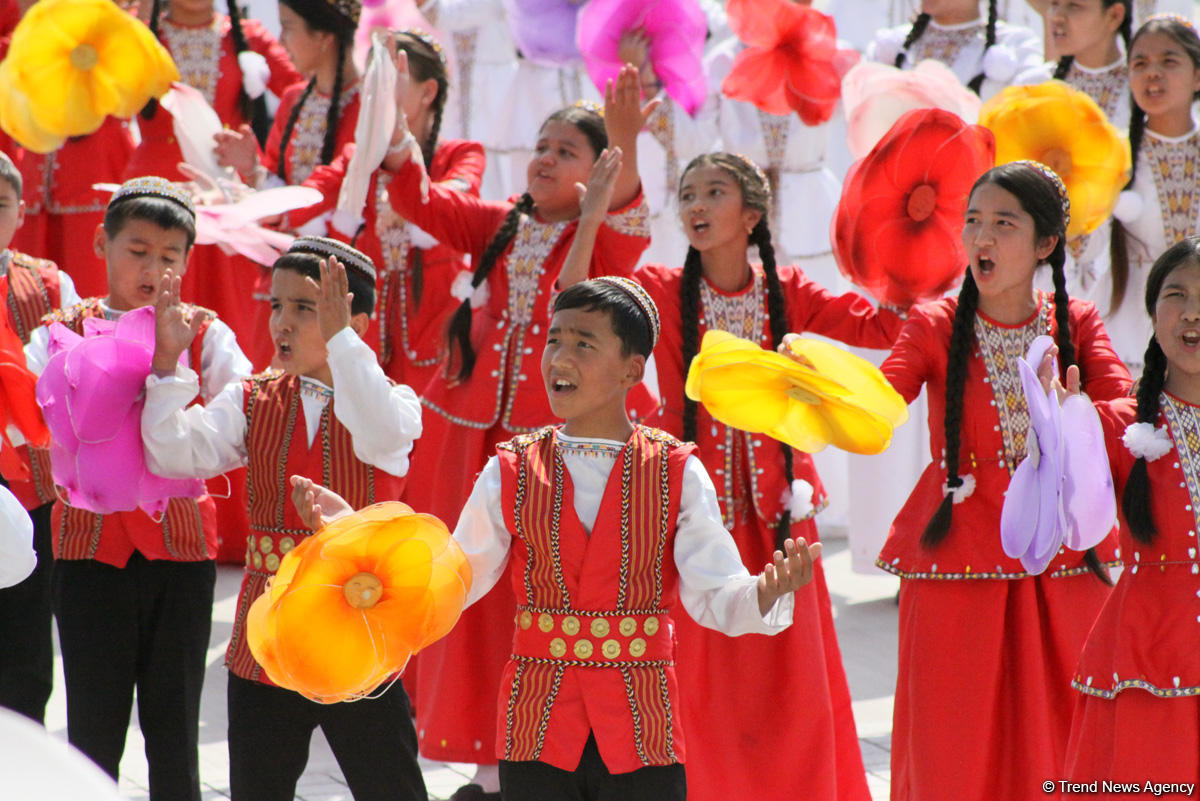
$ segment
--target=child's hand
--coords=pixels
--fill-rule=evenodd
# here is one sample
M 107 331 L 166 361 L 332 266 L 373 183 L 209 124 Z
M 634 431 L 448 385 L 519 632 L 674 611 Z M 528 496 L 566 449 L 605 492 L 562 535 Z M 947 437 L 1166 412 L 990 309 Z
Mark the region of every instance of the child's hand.
M 603 151 L 592 167 L 587 184 L 575 183 L 581 208 L 580 223 L 591 222 L 597 224 L 603 223 L 609 208 L 622 164 L 622 151 L 618 146 Z
M 333 256 L 320 262 L 321 285 L 306 277 L 306 282 L 319 293 L 317 309 L 322 336 L 326 342 L 343 329 L 350 325 L 352 316 L 351 305 L 353 294 L 349 292 L 348 279 L 345 267 Z
M 822 548 L 820 542 L 809 546 L 803 538 L 793 540 L 789 538 L 784 543 L 786 554 L 775 550 L 773 563 L 767 565 L 758 579 L 757 592 L 760 612 L 764 617 L 782 595 L 794 592 L 810 582 L 813 577 L 813 562 L 820 556 Z
M 303 476 L 291 475 L 290 480 L 293 487 L 292 502 L 303 522 L 309 528 L 316 531 L 338 518 L 354 511 L 350 505 L 339 495 Z
M 207 313 L 194 313 L 190 321 L 186 320 L 180 300 L 181 278 L 168 269 L 160 281 L 158 297 L 155 304 L 155 350 L 151 367 L 157 375 L 169 375 L 174 374 L 179 358 L 189 347 L 207 318 Z
M 615 82 L 610 80 L 606 86 L 604 107 L 605 125 L 611 143 L 620 143 L 634 140 L 650 116 L 660 103 L 661 99 L 654 99 L 641 106 L 641 91 L 638 68 L 627 63 L 621 70 Z
M 644 29 L 635 29 L 627 31 L 621 35 L 618 44 L 618 59 L 624 64 L 630 64 L 641 70 L 647 63 L 649 41 Z
M 800 354 L 793 352 L 790 348 L 790 343 L 795 340 L 801 338 L 796 333 L 789 333 L 784 335 L 779 346 L 777 348 L 777 352 L 791 359 L 804 367 L 814 370 L 816 370 L 815 365 L 806 357 Z
M 249 178 L 258 166 L 257 142 L 249 125 L 243 123 L 237 130 L 227 129 L 217 132 L 214 136 L 214 150 L 219 165 L 223 167 L 232 167 L 244 178 Z
M 1076 365 L 1070 365 L 1067 370 L 1067 384 L 1065 388 L 1060 381 L 1055 370 L 1054 361 L 1058 353 L 1058 346 L 1051 346 L 1046 352 L 1037 368 L 1037 375 L 1043 389 L 1048 395 L 1053 388 L 1057 395 L 1060 405 L 1068 396 L 1080 394 L 1080 385 L 1079 370 Z

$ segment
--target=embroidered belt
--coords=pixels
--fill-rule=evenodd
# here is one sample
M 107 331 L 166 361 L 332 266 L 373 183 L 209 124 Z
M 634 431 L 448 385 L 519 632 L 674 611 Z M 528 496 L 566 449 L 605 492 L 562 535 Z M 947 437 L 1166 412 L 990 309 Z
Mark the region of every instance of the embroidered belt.
M 257 527 L 251 526 L 252 533 L 247 537 L 247 546 L 245 558 L 245 568 L 275 574 L 283 556 L 312 533 L 307 531 L 289 530 L 264 531 Z
M 513 658 L 519 661 L 566 663 L 577 666 L 616 667 L 650 663 L 672 664 L 673 624 L 666 610 L 644 611 L 543 610 L 539 608 L 520 606 L 515 621 L 513 644 Z

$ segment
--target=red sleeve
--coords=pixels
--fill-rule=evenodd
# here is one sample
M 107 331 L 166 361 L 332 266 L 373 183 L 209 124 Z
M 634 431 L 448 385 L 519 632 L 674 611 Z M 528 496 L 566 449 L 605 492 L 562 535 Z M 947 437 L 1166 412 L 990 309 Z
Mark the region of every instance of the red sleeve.
M 1132 382 L 1128 369 L 1116 354 L 1100 317 L 1092 303 L 1079 300 L 1071 300 L 1069 306 L 1072 323 L 1072 337 L 1076 352 L 1076 360 L 1080 366 L 1084 391 L 1095 400 L 1109 400 L 1128 396 Z
M 388 187 L 388 195 L 392 206 L 401 217 L 412 222 L 439 241 L 455 250 L 479 257 L 511 208 L 511 204 L 486 201 L 434 182 L 430 184 L 428 202 L 422 202 L 420 194 L 419 168 L 409 159 L 395 175 Z
M 907 403 L 912 403 L 919 395 L 923 386 L 933 373 L 935 366 L 933 355 L 939 351 L 945 359 L 948 342 L 941 342 L 936 335 L 937 327 L 930 314 L 944 316 L 946 310 L 941 307 L 949 301 L 936 301 L 933 303 L 912 308 L 888 356 L 880 368 L 886 378 Z M 948 312 L 953 319 L 953 305 Z
M 332 211 L 336 206 L 341 187 L 345 179 L 349 162 L 354 152 L 355 146 L 353 142 L 343 148 L 329 165 L 318 165 L 312 174 L 301 185 L 319 190 L 322 194 L 322 200 L 312 206 L 293 210 L 287 214 L 287 227 L 294 230 L 324 213 Z M 368 192 L 368 200 L 373 196 L 375 179 L 373 175 Z
M 631 276 L 641 255 L 650 243 L 648 206 L 640 189 L 638 193 L 629 204 L 620 209 L 609 211 L 597 234 L 589 269 L 589 278 L 609 275 Z
M 789 327 L 797 333 L 809 332 L 834 339 L 852 346 L 882 349 L 890 348 L 899 334 L 904 323 L 904 319 L 890 309 L 877 308 L 865 297 L 855 292 L 835 295 L 816 282 L 810 279 L 796 266 L 779 268 L 789 314 Z
M 256 19 L 242 19 L 241 23 L 244 36 L 249 48 L 266 59 L 270 72 L 268 87 L 275 95 L 281 97 L 286 90 L 293 85 L 304 80 L 302 75 L 296 71 L 285 49 Z
M 1137 404 L 1134 398 L 1125 397 L 1109 401 L 1096 401 L 1094 404 L 1101 422 L 1108 457 L 1114 480 L 1119 488 L 1123 490 L 1124 482 L 1136 459 L 1124 444 L 1123 438 L 1126 428 L 1137 420 Z
M 279 166 L 279 149 L 285 126 L 293 108 L 305 89 L 307 82 L 301 81 L 287 88 L 280 97 L 280 103 L 271 127 L 264 150 L 262 162 L 269 174 L 276 174 Z
M 467 140 L 444 140 L 439 143 L 432 163 L 430 167 L 431 179 L 446 185 L 450 188 L 478 196 L 486 164 L 485 151 L 480 143 Z

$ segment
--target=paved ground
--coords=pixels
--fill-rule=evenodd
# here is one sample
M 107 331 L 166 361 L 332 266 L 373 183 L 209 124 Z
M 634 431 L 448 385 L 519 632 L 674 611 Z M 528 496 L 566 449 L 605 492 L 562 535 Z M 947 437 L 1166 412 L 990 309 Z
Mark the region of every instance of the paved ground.
M 845 540 L 827 539 L 825 561 L 838 633 L 850 686 L 868 780 L 875 801 L 886 801 L 889 788 L 890 727 L 895 677 L 897 611 L 894 600 L 899 581 L 888 575 L 865 576 L 852 573 Z M 226 735 L 224 651 L 229 637 L 241 572 L 237 567 L 222 567 L 218 574 L 212 636 L 201 718 L 200 743 L 201 774 L 206 800 L 228 798 L 228 772 Z M 296 797 L 304 801 L 352 801 L 325 741 L 318 730 L 313 740 L 308 768 L 299 785 Z M 147 799 L 147 774 L 142 741 L 135 719 L 131 726 L 121 772 L 120 792 L 129 799 Z M 446 799 L 470 774 L 471 766 L 425 762 L 425 777 L 432 799 Z M 56 688 L 46 715 L 49 731 L 65 739 L 65 698 L 60 665 L 56 667 Z

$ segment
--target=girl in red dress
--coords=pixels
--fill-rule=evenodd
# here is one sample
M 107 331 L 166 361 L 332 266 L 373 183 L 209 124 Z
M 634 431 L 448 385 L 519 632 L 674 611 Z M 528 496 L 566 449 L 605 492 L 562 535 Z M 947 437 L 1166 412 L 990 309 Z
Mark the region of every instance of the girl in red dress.
M 1200 336 L 1200 237 L 1189 236 L 1158 257 L 1147 278 L 1144 303 L 1155 329 L 1145 353 L 1145 365 L 1136 396 L 1098 405 L 1121 509 L 1120 550 L 1126 567 L 1088 637 L 1071 683 L 1078 693 L 1067 752 L 1065 777 L 1084 783 L 1108 778 L 1117 782 L 1200 783 L 1200 566 L 1197 556 L 1200 501 L 1200 359 L 1196 343 Z
M 698 454 L 715 480 L 726 527 L 731 531 L 746 566 L 770 557 L 787 537 L 818 541 L 815 517 L 827 501 L 811 457 L 771 439 L 725 427 L 683 394 L 686 372 L 705 330 L 721 329 L 773 349 L 788 331 L 808 331 L 862 347 L 889 348 L 903 324 L 897 313 L 877 309 L 857 293 L 834 296 L 793 266 L 776 266 L 769 226 L 769 186 L 761 170 L 742 156 L 718 153 L 696 157 L 684 170 L 679 189 L 680 220 L 690 243 L 683 269 L 648 264 L 635 274 L 662 312 L 662 335 L 654 356 L 662 405 L 645 423 L 699 445 Z M 814 562 L 816 592 L 797 598 L 791 628 L 776 637 L 752 635 L 730 638 L 709 631 L 682 615 L 676 619 L 679 658 L 676 663 L 686 744 L 689 798 L 710 801 L 737 798 L 803 798 L 815 801 L 870 800 L 823 569 Z M 757 756 L 785 752 L 805 754 L 804 771 L 764 770 Z M 750 690 L 763 682 L 807 689 L 789 699 Z M 752 265 L 747 258 L 748 245 L 756 246 L 761 263 Z M 762 727 L 764 719 L 779 720 L 779 727 Z
M 1063 369 L 1077 362 L 1088 393 L 1094 399 L 1117 399 L 1129 391 L 1129 374 L 1114 352 L 1093 305 L 1068 298 L 1063 274 L 1065 231 L 1070 209 L 1062 183 L 1048 167 L 1021 161 L 988 170 L 971 189 L 962 237 L 970 262 L 959 295 L 914 307 L 881 371 L 910 403 L 927 383 L 932 460 L 894 522 L 877 564 L 900 578 L 899 661 L 892 733 L 891 794 L 896 801 L 1040 797 L 1043 782 L 1059 776 L 1065 755 L 1072 702 L 1069 682 L 1087 632 L 1110 591 L 1102 562 L 1113 559 L 1113 542 L 1107 539 L 1095 552 L 1059 554 L 1042 575 L 1028 576 L 1019 561 L 1004 555 L 998 531 L 1002 504 L 1013 470 L 1025 456 L 1029 419 L 1016 363 L 1037 335 L 1055 336 Z M 1044 261 L 1053 270 L 1054 295 L 1033 290 L 1033 271 Z

